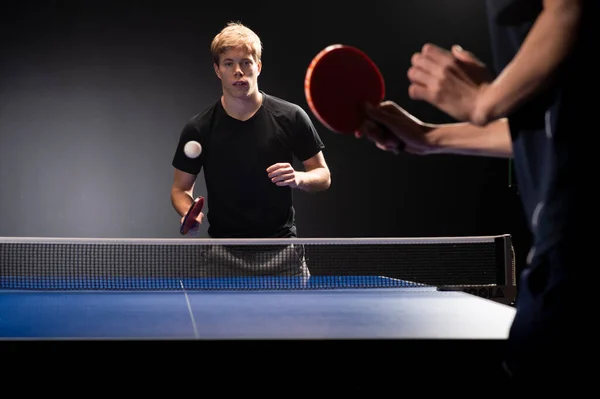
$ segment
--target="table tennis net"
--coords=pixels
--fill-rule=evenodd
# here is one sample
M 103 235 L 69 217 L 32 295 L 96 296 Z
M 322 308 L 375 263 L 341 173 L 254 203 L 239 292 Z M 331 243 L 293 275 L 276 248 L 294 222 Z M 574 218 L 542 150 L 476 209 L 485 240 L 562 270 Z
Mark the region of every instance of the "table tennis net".
M 421 238 L 287 239 L 78 239 L 56 238 L 0 238 L 0 289 L 79 290 L 166 290 L 193 289 L 218 290 L 344 288 L 439 285 L 514 285 L 514 266 L 510 235 L 477 237 Z

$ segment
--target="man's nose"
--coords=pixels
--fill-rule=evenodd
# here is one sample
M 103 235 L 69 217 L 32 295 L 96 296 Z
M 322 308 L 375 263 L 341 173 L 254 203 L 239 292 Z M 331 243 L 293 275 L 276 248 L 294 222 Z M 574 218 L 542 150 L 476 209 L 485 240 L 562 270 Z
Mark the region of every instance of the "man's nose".
M 238 75 L 242 75 L 243 73 L 242 69 L 240 65 L 236 65 L 234 71 L 235 74 Z

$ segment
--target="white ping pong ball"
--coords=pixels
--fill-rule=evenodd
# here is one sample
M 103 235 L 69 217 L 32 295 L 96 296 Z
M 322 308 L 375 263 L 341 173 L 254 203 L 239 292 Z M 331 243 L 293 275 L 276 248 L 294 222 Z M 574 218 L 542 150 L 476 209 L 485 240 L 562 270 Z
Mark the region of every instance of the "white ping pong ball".
M 184 152 L 188 158 L 196 158 L 201 154 L 202 148 L 200 143 L 196 141 L 190 141 L 185 144 L 184 148 Z

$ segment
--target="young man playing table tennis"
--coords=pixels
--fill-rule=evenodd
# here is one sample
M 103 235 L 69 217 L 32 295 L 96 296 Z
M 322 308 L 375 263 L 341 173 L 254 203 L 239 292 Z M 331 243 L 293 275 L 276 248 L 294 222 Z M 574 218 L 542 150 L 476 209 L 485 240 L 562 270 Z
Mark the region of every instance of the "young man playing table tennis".
M 598 11 L 598 0 L 487 0 L 495 62 L 499 73 L 495 78 L 483 64 L 468 52 L 456 47 L 449 51 L 429 44 L 412 57 L 412 65 L 408 72 L 410 98 L 426 101 L 455 118 L 457 123 L 435 125 L 423 123 L 389 100 L 368 109 L 369 118 L 385 125 L 405 143 L 404 151 L 420 155 L 449 153 L 478 156 L 513 157 L 522 201 L 533 238 L 533 244 L 519 282 L 515 318 L 510 331 L 506 364 L 510 373 L 521 380 L 552 386 L 568 375 L 575 378 L 568 385 L 580 385 L 589 366 L 578 359 L 596 343 L 589 326 L 584 325 L 591 316 L 583 308 L 596 309 L 584 280 L 589 278 L 588 265 L 583 259 L 593 259 L 591 249 L 580 229 L 596 217 L 598 203 L 591 203 L 593 182 L 590 187 L 580 180 L 590 170 L 587 137 L 594 135 L 589 119 L 597 112 L 595 103 L 587 98 L 589 88 L 597 87 L 598 73 L 594 58 Z M 382 149 L 390 149 L 391 142 L 385 140 L 375 124 L 367 121 L 357 134 L 369 137 Z
M 172 163 L 175 170 L 171 193 L 172 205 L 179 215 L 184 216 L 193 201 L 193 189 L 198 174 L 203 170 L 206 183 L 209 227 L 207 232 L 211 238 L 292 238 L 297 236 L 294 207 L 292 202 L 293 188 L 315 193 L 330 187 L 330 172 L 323 154 L 324 145 L 306 112 L 300 107 L 259 90 L 258 81 L 262 66 L 262 44 L 260 38 L 249 28 L 239 23 L 230 23 L 213 38 L 211 46 L 214 70 L 222 85 L 222 97 L 189 120 L 182 130 Z M 270 251 L 266 246 L 244 251 L 245 246 L 211 247 L 203 258 L 206 275 L 309 275 L 302 247 L 292 245 Z M 197 158 L 189 158 L 184 151 L 184 145 L 190 141 L 198 141 L 203 149 Z M 301 161 L 304 171 L 293 170 L 293 158 Z M 204 220 L 204 215 L 200 214 L 196 220 L 200 223 Z M 253 259 L 260 259 L 258 266 Z

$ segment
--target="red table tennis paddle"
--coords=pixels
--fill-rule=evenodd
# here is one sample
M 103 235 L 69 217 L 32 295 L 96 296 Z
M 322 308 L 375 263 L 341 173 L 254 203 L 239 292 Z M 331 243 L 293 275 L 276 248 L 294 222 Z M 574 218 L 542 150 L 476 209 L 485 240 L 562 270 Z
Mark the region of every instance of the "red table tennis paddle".
M 344 134 L 354 134 L 368 117 L 365 110 L 366 103 L 379 104 L 385 98 L 385 83 L 382 75 L 376 64 L 362 51 L 355 47 L 341 44 L 335 44 L 327 47 L 318 53 L 311 62 L 306 73 L 304 85 L 308 106 L 321 123 L 334 132 Z M 395 141 L 401 146 L 400 140 L 386 128 L 379 124 L 388 139 Z
M 181 234 L 184 235 L 188 233 L 193 226 L 197 223 L 196 219 L 202 210 L 204 205 L 204 197 L 200 196 L 200 197 L 196 198 L 190 207 L 183 220 L 181 224 L 180 231 Z

